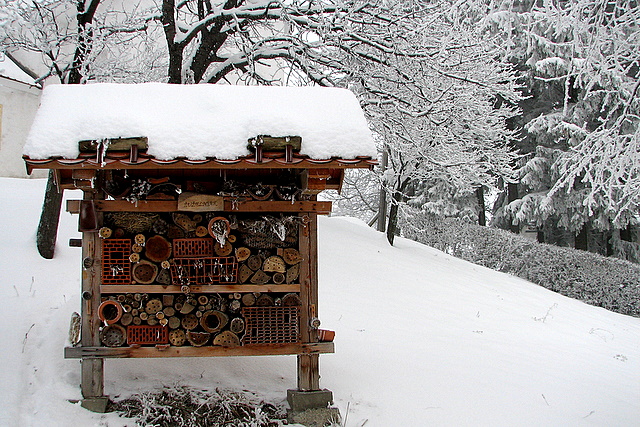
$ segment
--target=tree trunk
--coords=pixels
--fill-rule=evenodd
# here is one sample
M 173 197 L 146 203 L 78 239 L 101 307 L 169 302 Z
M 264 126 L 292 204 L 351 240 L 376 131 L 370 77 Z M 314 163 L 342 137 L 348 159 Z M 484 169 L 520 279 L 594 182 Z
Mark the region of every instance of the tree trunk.
M 476 198 L 477 196 L 479 210 L 478 215 L 478 224 L 481 226 L 486 226 L 486 208 L 484 196 L 484 188 L 481 186 L 476 189 Z
M 59 192 L 55 185 L 53 171 L 50 171 L 48 178 L 43 206 L 37 232 L 37 247 L 41 256 L 47 259 L 53 259 L 57 237 L 57 231 L 63 195 L 61 191 Z M 63 83 L 72 84 L 80 84 L 83 78 L 81 70 L 87 55 L 91 48 L 91 35 L 90 26 L 100 2 L 99 0 L 91 1 L 85 10 L 85 0 L 78 0 L 77 5 L 78 12 L 76 16 L 78 27 L 78 40 L 71 69 Z
M 377 229 L 381 232 L 385 232 L 387 205 L 386 190 L 383 179 L 380 184 L 379 201 L 378 215 L 377 224 Z M 381 174 L 383 177 L 388 165 L 388 152 L 386 146 L 383 150 L 382 162 L 381 167 Z
M 507 185 L 508 199 L 508 203 L 510 203 L 518 199 L 518 188 L 516 183 L 508 183 Z M 514 233 L 519 233 L 519 226 L 511 222 L 509 226 L 509 230 Z
M 81 70 L 84 65 L 87 56 L 90 52 L 92 48 L 92 41 L 93 33 L 91 25 L 100 0 L 90 1 L 86 10 L 85 0 L 77 0 L 77 13 L 76 17 L 78 26 L 78 42 L 75 51 L 71 69 L 65 83 L 70 84 L 81 84 L 83 78 Z
M 45 259 L 53 259 L 57 237 L 57 231 L 62 202 L 63 195 L 61 191 L 59 192 L 55 184 L 54 175 L 53 170 L 50 170 L 46 186 L 43 206 L 37 233 L 37 247 L 40 254 Z
M 175 0 L 163 0 L 162 7 L 162 17 L 161 21 L 163 26 L 167 43 L 169 57 L 168 72 L 168 83 L 177 84 L 182 84 L 182 63 L 184 46 L 175 42 L 176 33 L 175 20 Z
M 403 195 L 402 190 L 407 184 L 402 184 L 400 190 L 395 190 L 393 194 L 393 201 L 390 208 L 387 229 L 387 239 L 391 246 L 393 245 L 395 236 L 398 230 L 398 219 L 399 205 L 402 200 Z
M 581 250 L 588 251 L 588 235 L 589 227 L 588 223 L 585 223 L 578 234 L 576 234 L 574 244 L 575 249 L 579 249 Z

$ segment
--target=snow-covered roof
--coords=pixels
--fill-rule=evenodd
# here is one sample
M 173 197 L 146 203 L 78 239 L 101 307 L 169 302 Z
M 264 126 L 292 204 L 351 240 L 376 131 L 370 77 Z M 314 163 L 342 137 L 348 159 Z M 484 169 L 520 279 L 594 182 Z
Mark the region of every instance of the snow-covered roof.
M 315 159 L 339 158 L 348 159 L 363 156 L 376 157 L 376 149 L 364 115 L 355 96 L 347 89 L 312 87 L 279 87 L 212 85 L 173 85 L 157 83 L 135 84 L 101 84 L 82 85 L 52 85 L 45 88 L 39 109 L 24 147 L 24 154 L 32 159 L 46 159 L 54 157 L 73 159 L 79 156 L 78 141 L 138 137 L 148 137 L 148 155 L 161 160 L 180 158 L 195 159 L 236 159 L 250 154 L 247 145 L 248 139 L 261 135 L 303 137 L 300 154 Z
M 30 76 L 17 65 L 12 59 L 5 55 L 0 54 L 0 76 L 9 78 L 9 79 L 13 80 L 33 86 L 37 85 L 36 84 L 35 79 Z

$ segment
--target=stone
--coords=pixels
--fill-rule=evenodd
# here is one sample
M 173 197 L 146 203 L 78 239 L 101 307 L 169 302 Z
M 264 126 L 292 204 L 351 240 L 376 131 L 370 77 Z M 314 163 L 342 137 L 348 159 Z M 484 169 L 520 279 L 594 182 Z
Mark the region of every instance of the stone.
M 341 425 L 341 418 L 339 410 L 336 408 L 316 408 L 314 409 L 310 409 L 300 412 L 289 411 L 287 419 L 289 423 L 302 425 L 308 427 L 320 427 Z
M 90 411 L 98 413 L 105 413 L 109 402 L 109 397 L 92 397 L 88 398 L 82 399 L 81 404 L 82 407 Z
M 333 396 L 331 391 L 326 389 L 313 391 L 302 391 L 290 389 L 287 392 L 287 400 L 292 411 L 295 412 L 301 412 L 310 409 L 327 408 L 333 401 Z

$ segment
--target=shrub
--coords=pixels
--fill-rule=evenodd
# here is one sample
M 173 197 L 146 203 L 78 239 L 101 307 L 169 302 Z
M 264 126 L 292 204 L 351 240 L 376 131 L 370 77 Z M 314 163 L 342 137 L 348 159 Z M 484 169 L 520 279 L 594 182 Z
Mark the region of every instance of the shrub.
M 208 391 L 195 389 L 183 386 L 175 386 L 136 394 L 126 399 L 110 403 L 108 410 L 120 413 L 121 417 L 132 418 L 136 425 L 143 426 L 173 427 L 208 426 L 269 427 L 281 426 L 286 416 L 284 409 L 262 401 L 248 391 L 238 392 L 223 390 Z
M 569 297 L 622 314 L 640 317 L 640 266 L 629 262 L 579 250 L 539 243 L 507 231 L 465 223 L 453 218 L 447 219 L 437 219 L 419 212 L 411 212 L 411 222 L 405 221 L 403 225 L 403 232 L 406 237 L 433 247 L 460 258 L 499 271 L 512 274 Z

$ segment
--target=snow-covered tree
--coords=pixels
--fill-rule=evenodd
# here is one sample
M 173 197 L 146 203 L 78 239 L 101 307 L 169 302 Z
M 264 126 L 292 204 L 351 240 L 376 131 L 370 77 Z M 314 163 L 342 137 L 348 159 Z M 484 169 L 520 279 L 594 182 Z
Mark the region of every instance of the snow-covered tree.
M 40 82 L 52 78 L 64 84 L 78 84 L 90 81 L 114 81 L 137 82 L 163 79 L 166 72 L 166 63 L 163 59 L 162 45 L 153 42 L 152 32 L 154 17 L 150 10 L 142 10 L 135 4 L 114 6 L 114 0 L 36 0 L 32 1 L 6 0 L 0 3 L 0 50 L 17 54 L 29 58 L 32 63 L 40 61 L 35 68 L 40 72 Z
M 110 7 L 111 3 L 98 0 L 0 0 L 0 51 L 38 56 L 42 64 L 38 69 L 43 70 L 37 81 L 53 78 L 64 84 L 81 84 L 90 80 L 101 81 L 143 81 L 154 80 L 163 75 L 156 72 L 163 68 L 157 54 L 148 54 L 156 49 L 143 49 L 145 45 L 153 45 L 147 37 L 148 23 L 148 14 L 139 13 L 135 5 L 115 10 Z M 52 173 L 50 173 L 37 235 L 38 250 L 44 258 L 53 258 L 62 197 L 57 190 Z M 145 54 L 139 54 L 142 49 Z
M 414 203 L 433 208 L 433 188 L 447 188 L 446 194 L 466 195 L 510 176 L 513 154 L 506 147 L 512 136 L 503 123 L 514 112 L 501 102 L 517 100 L 514 75 L 506 65 L 495 60 L 497 46 L 492 39 L 479 34 L 476 27 L 451 20 L 447 12 L 453 4 L 444 0 L 434 3 L 408 0 L 396 2 L 353 0 L 342 3 L 326 1 L 267 1 L 231 0 L 216 3 L 208 0 L 162 0 L 154 11 L 127 15 L 127 24 L 113 34 L 156 34 L 160 27 L 164 34 L 168 61 L 167 80 L 172 83 L 246 82 L 252 84 L 311 84 L 348 87 L 357 93 L 389 156 L 391 168 L 384 175 L 393 200 L 389 237 L 393 239 L 399 203 L 407 200 L 409 185 L 414 192 Z M 102 49 L 96 51 L 98 34 L 111 34 L 97 23 L 95 16 L 93 21 L 77 26 L 77 35 L 52 30 L 60 37 L 43 37 L 54 42 L 39 44 L 56 46 L 64 41 L 74 40 L 77 54 L 61 62 L 55 49 L 48 49 L 52 72 L 65 79 L 68 74 L 80 69 L 85 80 L 97 75 L 98 58 L 112 58 Z M 78 6 L 78 23 L 85 12 L 100 10 L 97 1 L 41 1 L 31 9 L 36 13 L 44 5 L 73 4 Z M 128 54 L 123 57 L 136 59 L 137 55 Z
M 501 34 L 504 39 L 504 56 L 521 65 L 534 98 L 538 99 L 523 122 L 527 137 L 537 146 L 521 171 L 522 188 L 531 193 L 507 206 L 505 212 L 518 222 L 534 221 L 539 224 L 550 221 L 577 235 L 585 226 L 602 230 L 621 229 L 637 222 L 640 206 L 640 145 L 638 125 L 640 121 L 640 8 L 635 1 L 572 0 L 560 2 L 477 2 L 463 10 L 469 17 L 483 13 L 486 18 L 482 22 L 492 34 Z
M 482 37 L 475 27 L 449 19 L 450 3 L 441 2 L 422 7 L 414 7 L 409 14 L 406 4 L 397 4 L 393 14 L 409 16 L 402 20 L 389 20 L 392 24 L 376 27 L 380 40 L 388 40 L 389 48 L 381 60 L 374 63 L 363 62 L 353 85 L 355 91 L 362 91 L 363 106 L 371 118 L 374 130 L 381 136 L 389 156 L 389 168 L 383 176 L 392 201 L 387 230 L 388 239 L 391 243 L 396 232 L 398 210 L 406 202 L 441 215 L 460 215 L 471 210 L 477 219 L 478 212 L 475 194 L 479 188 L 494 187 L 499 179 L 509 181 L 516 156 L 508 145 L 514 134 L 506 128 L 506 120 L 516 113 L 502 101 L 518 102 L 519 98 L 514 74 L 508 65 L 495 60 L 497 46 L 494 39 Z M 367 50 L 372 54 L 381 55 L 372 49 Z

